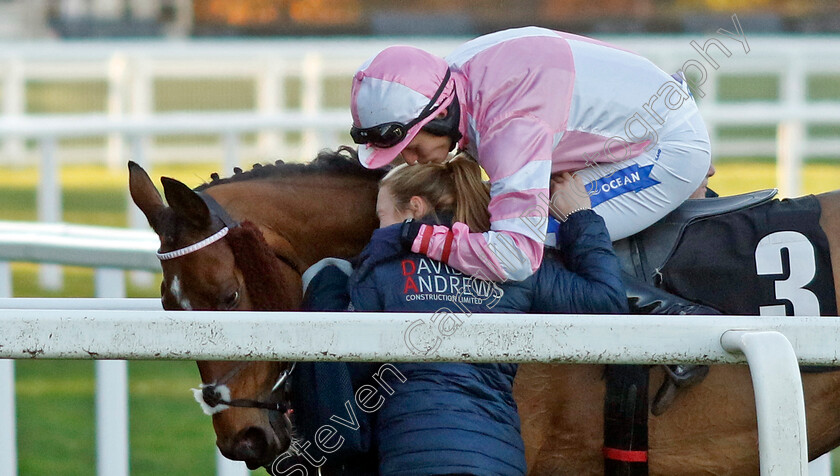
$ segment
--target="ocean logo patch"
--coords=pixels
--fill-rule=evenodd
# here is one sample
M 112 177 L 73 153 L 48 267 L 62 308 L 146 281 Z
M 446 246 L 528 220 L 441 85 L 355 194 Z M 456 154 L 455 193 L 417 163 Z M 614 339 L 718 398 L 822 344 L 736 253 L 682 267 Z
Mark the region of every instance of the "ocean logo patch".
M 591 206 L 594 207 L 601 203 L 629 192 L 637 192 L 661 183 L 650 176 L 654 164 L 641 167 L 637 164 L 634 164 L 625 168 L 616 171 L 608 176 L 600 178 L 595 181 L 586 184 L 586 189 L 590 196 L 591 202 Z

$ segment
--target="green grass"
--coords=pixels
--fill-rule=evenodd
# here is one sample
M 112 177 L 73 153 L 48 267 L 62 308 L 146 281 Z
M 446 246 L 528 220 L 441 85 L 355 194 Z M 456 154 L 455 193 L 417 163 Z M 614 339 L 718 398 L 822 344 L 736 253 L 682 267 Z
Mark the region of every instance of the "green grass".
M 71 474 L 83 474 L 85 468 L 95 469 L 95 437 L 92 422 L 94 418 L 92 362 L 58 361 L 18 361 L 16 365 L 19 462 L 20 475 L 37 474 L 59 474 L 69 470 Z
M 154 88 L 155 93 L 154 110 L 159 112 L 192 110 L 196 111 L 247 110 L 253 110 L 256 106 L 255 84 L 253 80 L 245 79 L 159 79 L 155 81 Z
M 215 437 L 209 417 L 200 412 L 188 388 L 198 386 L 198 371 L 194 362 L 135 361 L 130 363 L 129 375 L 139 377 L 130 379 L 130 435 L 134 451 L 131 460 L 132 474 L 213 474 L 215 466 L 214 453 Z M 160 455 L 170 455 L 165 461 Z
M 31 114 L 56 113 L 70 114 L 99 112 L 106 109 L 107 99 L 107 83 L 103 81 L 93 81 L 89 80 L 77 81 L 41 81 L 33 80 L 27 82 L 25 100 L 26 111 Z
M 737 101 L 772 101 L 778 99 L 779 78 L 775 77 L 759 75 L 721 75 L 718 84 L 719 91 L 718 96 L 719 100 L 724 102 Z
M 85 361 L 18 361 L 16 365 L 19 456 L 21 475 L 52 474 L 87 475 L 95 472 L 94 395 L 94 363 Z M 194 362 L 133 361 L 129 363 L 130 389 L 130 467 L 133 475 L 205 475 L 214 473 L 214 436 L 210 419 L 201 413 L 192 398 L 188 388 L 197 384 L 198 374 Z
M 25 360 L 16 362 L 18 434 L 20 472 L 21 476 L 46 474 L 87 475 L 95 473 L 94 363 L 89 361 Z M 129 363 L 130 401 L 130 467 L 133 475 L 204 475 L 214 473 L 214 435 L 210 419 L 201 412 L 193 399 L 189 389 L 200 382 L 195 362 L 133 361 Z M 30 264 L 14 264 L 14 295 L 22 297 L 92 297 L 94 292 L 93 277 L 91 270 L 71 267 L 65 268 L 65 289 L 61 291 L 44 290 L 37 286 L 37 267 Z M 158 297 L 157 285 L 147 288 L 139 288 L 129 284 L 126 294 L 132 297 Z

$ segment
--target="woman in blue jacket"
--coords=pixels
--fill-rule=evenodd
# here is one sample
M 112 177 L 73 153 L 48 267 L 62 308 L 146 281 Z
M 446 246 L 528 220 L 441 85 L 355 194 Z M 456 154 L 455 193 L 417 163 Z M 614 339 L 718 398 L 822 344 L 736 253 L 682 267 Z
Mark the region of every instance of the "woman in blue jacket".
M 555 249 L 536 274 L 521 282 L 496 283 L 476 279 L 424 255 L 408 252 L 394 245 L 390 235 L 399 229 L 404 219 L 412 218 L 434 226 L 467 226 L 472 230 L 490 230 L 487 206 L 491 194 L 481 179 L 479 164 L 462 155 L 446 163 L 396 167 L 381 182 L 377 208 L 381 226 L 361 255 L 365 266 L 350 277 L 349 289 L 353 308 L 359 311 L 389 311 L 418 312 L 437 324 L 407 329 L 406 342 L 416 353 L 434 352 L 434 342 L 442 337 L 425 331 L 443 328 L 445 333 L 457 332 L 457 313 L 471 312 L 546 313 L 626 313 L 628 309 L 618 263 L 602 218 L 590 210 L 589 198 L 581 181 L 567 174 L 552 183 L 552 204 L 566 219 L 552 237 Z M 378 452 L 380 476 L 427 476 L 431 475 L 520 476 L 526 472 L 520 425 L 512 392 L 516 364 L 400 363 L 395 365 L 405 381 L 389 379 L 394 392 L 386 397 L 384 405 L 373 415 L 373 450 Z M 314 266 L 304 277 L 307 284 L 306 301 L 312 309 L 336 308 L 341 273 L 333 266 Z M 437 318 L 451 320 L 441 327 Z
M 429 328 L 441 329 L 439 319 L 453 318 L 442 333 L 457 332 L 457 316 L 451 312 L 564 313 L 627 313 L 628 307 L 618 264 L 603 219 L 590 209 L 588 195 L 581 180 L 567 174 L 552 184 L 553 205 L 566 219 L 555 233 L 557 255 L 544 261 L 537 274 L 521 282 L 494 283 L 477 279 L 420 254 L 395 249 L 386 235 L 410 217 L 435 226 L 468 226 L 470 230 L 489 231 L 490 223 L 486 207 L 491 195 L 481 180 L 479 165 L 468 157 L 460 156 L 446 163 L 396 167 L 381 181 L 377 209 L 381 226 L 363 252 L 368 270 L 351 276 L 350 290 L 353 307 L 359 311 L 394 311 L 427 313 Z M 377 413 L 374 431 L 381 475 L 396 476 L 467 474 L 478 476 L 525 474 L 524 450 L 512 388 L 517 366 L 512 364 L 426 363 L 395 363 L 404 378 Z M 433 352 L 439 333 L 423 341 L 423 330 L 413 335 L 407 333 L 407 344 L 422 353 Z

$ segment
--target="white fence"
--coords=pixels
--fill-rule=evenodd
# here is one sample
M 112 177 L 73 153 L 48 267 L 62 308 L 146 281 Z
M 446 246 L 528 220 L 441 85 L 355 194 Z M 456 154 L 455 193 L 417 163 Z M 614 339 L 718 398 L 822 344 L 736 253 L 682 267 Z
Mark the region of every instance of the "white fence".
M 808 475 L 807 444 L 802 386 L 797 363 L 836 366 L 840 360 L 840 317 L 719 317 L 685 316 L 676 321 L 666 316 L 572 316 L 520 315 L 514 320 L 499 314 L 469 315 L 458 332 L 443 341 L 433 356 L 417 357 L 405 343 L 405 332 L 417 315 L 352 313 L 291 313 L 169 312 L 160 310 L 157 299 L 0 299 L 0 358 L 143 359 L 195 360 L 200 359 L 261 360 L 352 360 L 397 361 L 434 360 L 590 363 L 664 363 L 677 361 L 707 363 L 749 363 L 756 395 L 762 475 Z M 157 238 L 151 233 L 64 225 L 0 223 L 0 260 L 20 261 L 39 260 L 94 266 L 118 266 L 121 258 L 127 267 L 152 270 Z M 101 360 L 97 362 L 97 424 L 98 474 L 128 475 L 127 400 L 125 362 Z M 0 398 L 0 462 L 0 475 L 16 475 L 14 393 L 5 389 Z M 122 271 L 111 269 L 97 270 L 97 296 L 121 295 Z M 0 388 L 14 389 L 11 361 L 0 361 Z M 241 464 L 230 467 L 220 458 L 220 474 L 244 474 Z M 7 264 L 3 284 L 7 296 L 11 292 Z
M 417 315 L 369 313 L 266 313 L 131 311 L 61 309 L 63 304 L 40 300 L 33 309 L 0 311 L 0 358 L 90 358 L 95 352 L 95 358 L 218 359 L 285 360 L 430 361 L 493 361 L 589 363 L 662 363 L 678 361 L 713 363 L 749 362 L 756 396 L 762 475 L 808 475 L 804 400 L 797 361 L 812 364 L 838 364 L 840 356 L 835 350 L 840 339 L 840 318 L 705 317 L 685 316 L 676 321 L 666 316 L 607 316 L 521 315 L 514 319 L 496 314 L 470 315 L 456 334 L 445 340 L 433 356 L 418 357 L 404 344 L 404 332 Z

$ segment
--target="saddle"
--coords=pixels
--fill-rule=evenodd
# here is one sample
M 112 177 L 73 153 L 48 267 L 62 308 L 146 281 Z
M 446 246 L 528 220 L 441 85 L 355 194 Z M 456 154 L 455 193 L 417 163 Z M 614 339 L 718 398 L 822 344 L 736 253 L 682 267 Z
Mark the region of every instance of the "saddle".
M 623 365 L 614 365 L 606 367 L 605 374 L 607 388 L 604 411 L 604 446 L 605 476 L 646 476 L 648 472 L 648 412 L 653 411 L 654 415 L 661 414 L 673 399 L 677 388 L 689 385 L 674 375 L 669 366 L 665 366 L 672 376 L 671 381 L 666 380 L 656 397 L 652 407 L 648 401 L 649 374 L 647 366 Z M 734 196 L 689 200 L 659 221 L 641 232 L 613 244 L 623 272 L 654 286 L 660 286 L 662 279 L 660 272 L 676 250 L 685 230 L 689 225 L 705 218 L 743 210 L 766 203 L 774 198 L 777 193 L 777 189 L 768 189 Z M 700 380 L 706 374 L 701 371 Z
M 702 219 L 755 207 L 773 199 L 777 195 L 778 189 L 767 189 L 733 196 L 688 200 L 668 215 L 641 232 L 613 243 L 615 251 L 623 271 L 656 286 L 661 283 L 661 270 L 674 253 L 687 226 Z

